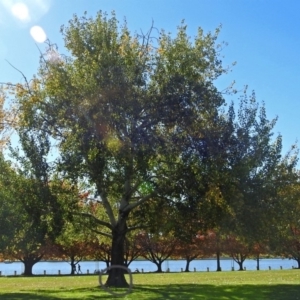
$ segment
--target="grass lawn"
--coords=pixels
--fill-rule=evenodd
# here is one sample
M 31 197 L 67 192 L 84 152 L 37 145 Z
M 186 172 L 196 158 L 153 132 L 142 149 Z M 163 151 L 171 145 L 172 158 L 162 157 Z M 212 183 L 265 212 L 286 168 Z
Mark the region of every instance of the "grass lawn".
M 121 298 L 125 299 L 216 299 L 220 300 L 231 299 L 268 299 L 293 300 L 300 299 L 300 270 L 292 270 L 268 271 L 201 272 L 150 274 L 133 274 L 133 287 L 131 293 Z M 116 298 L 98 286 L 98 276 L 77 276 L 17 277 L 0 277 L 0 300 L 19 300 L 21 299 L 40 300 L 75 299 L 111 299 Z M 119 290 L 115 292 L 122 292 L 125 290 Z

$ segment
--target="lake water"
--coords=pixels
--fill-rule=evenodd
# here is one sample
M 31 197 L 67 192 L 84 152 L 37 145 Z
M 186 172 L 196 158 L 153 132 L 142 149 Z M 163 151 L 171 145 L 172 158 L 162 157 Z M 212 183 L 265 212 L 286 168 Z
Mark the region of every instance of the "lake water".
M 33 274 L 38 275 L 43 275 L 45 270 L 47 274 L 55 275 L 60 271 L 61 274 L 70 274 L 71 268 L 69 262 L 63 262 L 44 261 L 36 263 L 33 267 Z M 267 270 L 270 268 L 279 270 L 282 266 L 282 269 L 291 269 L 297 266 L 296 261 L 287 259 L 260 259 L 260 270 Z M 0 265 L 0 271 L 2 276 L 14 275 L 16 271 L 17 276 L 24 272 L 24 266 L 22 262 L 5 263 L 3 261 Z M 199 260 L 195 260 L 190 263 L 190 271 L 194 271 L 194 267 L 198 271 L 207 271 L 207 267 L 211 271 L 216 271 L 216 266 L 217 264 L 215 259 L 203 259 Z M 105 263 L 97 261 L 83 261 L 79 263 L 83 274 L 92 273 L 98 270 L 105 269 L 106 267 Z M 129 267 L 134 272 L 137 268 L 140 272 L 143 268 L 143 272 L 153 272 L 157 270 L 156 265 L 148 261 L 139 260 L 131 263 Z M 186 260 L 168 260 L 163 263 L 162 269 L 165 271 L 169 268 L 171 272 L 181 272 L 181 268 L 185 270 Z M 234 270 L 238 270 L 238 265 L 230 259 L 221 259 L 221 265 L 222 271 L 231 271 L 233 266 Z M 243 263 L 247 270 L 256 270 L 256 260 L 252 259 L 248 259 Z

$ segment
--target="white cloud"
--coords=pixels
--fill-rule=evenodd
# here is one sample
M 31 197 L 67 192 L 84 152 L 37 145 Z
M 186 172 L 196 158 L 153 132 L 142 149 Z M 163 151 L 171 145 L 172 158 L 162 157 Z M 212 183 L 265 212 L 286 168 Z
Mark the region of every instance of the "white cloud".
M 33 26 L 32 28 L 31 26 L 30 33 L 31 35 L 36 42 L 41 43 L 45 42 L 45 41 L 47 38 L 45 31 L 39 26 Z

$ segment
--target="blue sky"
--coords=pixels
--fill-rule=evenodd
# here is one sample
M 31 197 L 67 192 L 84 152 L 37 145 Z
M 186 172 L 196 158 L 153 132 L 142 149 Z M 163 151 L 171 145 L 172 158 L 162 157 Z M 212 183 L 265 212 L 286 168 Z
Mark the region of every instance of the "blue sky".
M 185 20 L 192 38 L 198 27 L 202 27 L 205 32 L 212 31 L 221 24 L 220 42 L 225 40 L 229 44 L 223 51 L 225 66 L 235 61 L 238 63 L 230 74 L 226 75 L 217 83 L 219 88 L 223 89 L 235 79 L 237 89 L 242 89 L 244 85 L 248 85 L 249 92 L 255 90 L 259 102 L 265 101 L 267 112 L 269 118 L 279 117 L 276 127 L 274 132 L 283 134 L 284 153 L 300 136 L 300 120 L 299 116 L 300 104 L 300 1 L 294 0 L 166 0 L 0 0 L 0 82 L 17 82 L 22 80 L 22 76 L 8 64 L 7 60 L 26 75 L 30 79 L 37 69 L 39 57 L 37 46 L 42 50 L 46 49 L 44 44 L 36 42 L 30 33 L 33 26 L 40 26 L 52 42 L 57 44 L 60 52 L 65 52 L 62 37 L 59 31 L 61 25 L 66 24 L 75 12 L 79 17 L 86 11 L 91 17 L 99 10 L 108 12 L 115 11 L 120 22 L 126 17 L 129 28 L 133 31 L 148 30 L 153 20 L 155 27 L 174 33 L 181 20 Z M 227 100 L 237 100 L 236 96 Z

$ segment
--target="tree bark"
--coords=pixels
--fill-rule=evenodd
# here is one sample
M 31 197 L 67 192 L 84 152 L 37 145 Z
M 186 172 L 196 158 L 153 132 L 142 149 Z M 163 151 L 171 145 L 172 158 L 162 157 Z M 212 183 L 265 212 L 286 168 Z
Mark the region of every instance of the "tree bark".
M 217 230 L 216 237 L 216 242 L 217 250 L 216 254 L 217 258 L 217 270 L 215 271 L 221 271 L 220 260 L 220 254 L 221 256 L 220 247 L 220 235 L 218 231 Z
M 24 275 L 27 276 L 33 276 L 32 269 L 34 265 L 34 264 L 41 260 L 42 256 L 28 255 L 26 256 L 24 256 L 21 260 L 24 264 Z
M 71 261 L 70 263 L 71 267 L 71 271 L 70 275 L 74 275 L 76 271 L 76 269 L 75 258 L 72 256 L 70 257 Z
M 234 260 L 239 266 L 239 271 L 244 271 L 243 266 L 243 264 L 247 256 L 248 255 L 239 254 L 235 254 L 237 255 L 232 255 L 232 257 Z
M 163 261 L 157 260 L 158 261 L 153 261 L 157 267 L 157 270 L 154 272 L 158 273 L 162 273 L 163 272 L 162 269 L 162 265 Z
M 30 260 L 24 260 L 24 275 L 27 276 L 31 276 L 33 275 L 32 270 L 33 266 L 35 263 L 34 261 Z
M 111 266 L 124 266 L 124 256 L 125 238 L 127 230 L 127 226 L 126 221 L 127 217 L 121 214 L 120 218 L 115 226 L 112 231 L 112 237 L 111 260 Z M 109 274 L 106 282 L 106 286 L 115 287 L 127 287 L 129 286 L 125 278 L 125 273 L 124 269 L 118 268 L 111 268 L 108 273 Z
M 106 264 L 106 268 L 109 268 L 110 264 L 110 260 L 104 260 L 105 264 Z
M 299 257 L 295 259 L 297 261 L 298 265 L 298 269 L 300 269 L 300 257 Z
M 218 249 L 216 254 L 217 258 L 217 270 L 215 271 L 221 271 L 220 260 L 220 252 Z
M 239 266 L 239 271 L 243 271 L 244 270 L 243 267 L 243 261 L 237 261 L 237 262 Z
M 192 260 L 188 258 L 187 257 L 186 262 L 185 272 L 189 272 L 189 267 L 190 263 Z
M 232 255 L 232 257 L 234 260 L 239 266 L 239 271 L 243 271 L 244 270 L 243 268 L 243 264 L 247 256 L 245 255 L 239 254 L 235 254 L 237 255 Z

